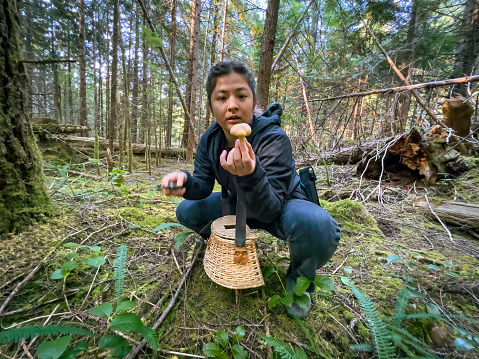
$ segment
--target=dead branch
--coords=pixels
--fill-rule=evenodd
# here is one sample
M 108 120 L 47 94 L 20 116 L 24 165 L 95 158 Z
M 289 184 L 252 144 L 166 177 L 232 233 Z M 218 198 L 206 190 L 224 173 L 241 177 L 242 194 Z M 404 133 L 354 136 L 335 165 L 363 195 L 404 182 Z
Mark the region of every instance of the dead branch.
M 165 319 L 167 315 L 174 305 L 177 298 L 179 294 L 181 289 L 186 281 L 197 259 L 198 255 L 200 251 L 201 245 L 196 244 L 196 253 L 192 260 L 191 264 L 185 273 L 175 293 L 166 309 L 163 312 L 160 317 L 157 321 L 152 327 L 152 329 L 157 329 Z M 128 359 L 132 359 L 136 357 L 139 353 L 141 349 L 145 346 L 146 340 L 143 339 L 139 345 L 129 354 Z
M 93 175 L 77 171 L 69 170 L 67 170 L 67 173 L 70 177 L 70 174 L 76 176 L 81 176 L 87 178 L 92 179 L 96 181 L 102 181 L 106 179 L 106 177 L 102 176 Z
M 383 89 L 379 89 L 365 92 L 355 93 L 333 97 L 328 98 L 316 99 L 312 99 L 308 102 L 328 101 L 332 100 L 348 98 L 357 97 L 362 97 L 377 94 L 387 93 L 391 93 L 410 90 L 414 89 L 427 88 L 432 88 L 445 86 L 462 83 L 475 82 L 479 81 L 479 75 L 474 75 L 476 76 L 471 76 L 453 79 L 449 79 L 445 80 L 411 85 Z
M 64 62 L 70 63 L 74 63 L 79 61 L 76 59 L 52 59 L 36 60 L 32 60 L 24 59 L 19 61 L 22 63 L 26 63 L 43 64 L 66 63 Z

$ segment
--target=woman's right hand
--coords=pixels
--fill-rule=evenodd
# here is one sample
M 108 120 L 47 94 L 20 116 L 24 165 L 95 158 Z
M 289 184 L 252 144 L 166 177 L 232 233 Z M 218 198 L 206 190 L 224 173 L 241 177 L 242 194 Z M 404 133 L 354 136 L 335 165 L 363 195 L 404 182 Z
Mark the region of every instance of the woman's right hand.
M 161 192 L 168 196 L 183 196 L 187 189 L 183 187 L 186 182 L 187 178 L 186 172 L 178 171 L 177 172 L 173 172 L 167 175 L 162 179 L 161 184 Z

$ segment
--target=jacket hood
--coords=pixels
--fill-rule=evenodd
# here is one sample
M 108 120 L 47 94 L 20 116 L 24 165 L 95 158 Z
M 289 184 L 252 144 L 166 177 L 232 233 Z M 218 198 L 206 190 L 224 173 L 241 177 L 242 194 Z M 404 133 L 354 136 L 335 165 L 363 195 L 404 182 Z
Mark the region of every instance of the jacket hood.
M 272 126 L 277 126 L 281 127 L 281 116 L 283 111 L 281 105 L 277 103 L 273 103 L 275 104 L 270 105 L 266 111 L 261 115 L 254 115 L 250 125 L 252 129 L 252 133 L 246 138 L 253 138 L 259 133 L 263 132 L 267 127 Z

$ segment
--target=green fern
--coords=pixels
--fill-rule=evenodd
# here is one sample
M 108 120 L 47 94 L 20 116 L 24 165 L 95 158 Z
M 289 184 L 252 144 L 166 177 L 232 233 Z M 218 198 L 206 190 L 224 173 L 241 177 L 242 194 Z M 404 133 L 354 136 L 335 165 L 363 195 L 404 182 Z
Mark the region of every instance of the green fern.
M 405 319 L 406 313 L 406 308 L 409 302 L 410 295 L 407 287 L 403 287 L 400 291 L 398 295 L 398 298 L 395 309 L 395 314 L 394 316 L 390 318 L 393 325 L 399 327 L 404 319 Z
M 274 348 L 280 359 L 294 359 L 295 352 L 294 354 L 294 352 L 284 341 L 277 339 L 272 338 L 264 335 L 260 335 L 260 338 L 272 347 Z
M 343 283 L 349 286 L 352 290 L 357 299 L 362 310 L 366 318 L 373 342 L 374 347 L 380 359 L 387 359 L 396 357 L 394 346 L 392 342 L 392 337 L 390 332 L 386 327 L 386 325 L 383 321 L 378 312 L 376 305 L 365 295 L 353 285 L 351 283 L 348 278 L 343 277 L 342 279 Z
M 93 333 L 84 329 L 70 326 L 46 325 L 47 326 L 37 325 L 17 328 L 7 330 L 0 332 L 0 344 L 5 344 L 11 342 L 17 342 L 23 339 L 26 339 L 43 336 L 47 336 L 59 334 L 66 335 L 75 335 L 90 336 L 95 337 L 97 336 Z
M 125 274 L 125 269 L 127 253 L 127 248 L 125 245 L 121 245 L 117 250 L 114 274 L 115 276 L 115 284 L 116 296 L 117 306 L 121 302 L 121 298 L 123 294 L 123 289 Z

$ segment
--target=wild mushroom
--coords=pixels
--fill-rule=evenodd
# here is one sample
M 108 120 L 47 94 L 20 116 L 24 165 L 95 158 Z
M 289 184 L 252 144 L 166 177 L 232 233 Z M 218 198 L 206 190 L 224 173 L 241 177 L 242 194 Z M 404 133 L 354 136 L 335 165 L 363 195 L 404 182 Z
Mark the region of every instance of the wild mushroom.
M 240 142 L 244 142 L 245 137 L 251 134 L 251 129 L 249 125 L 245 123 L 241 123 L 233 126 L 230 130 L 230 134 L 234 136 L 239 138 Z

